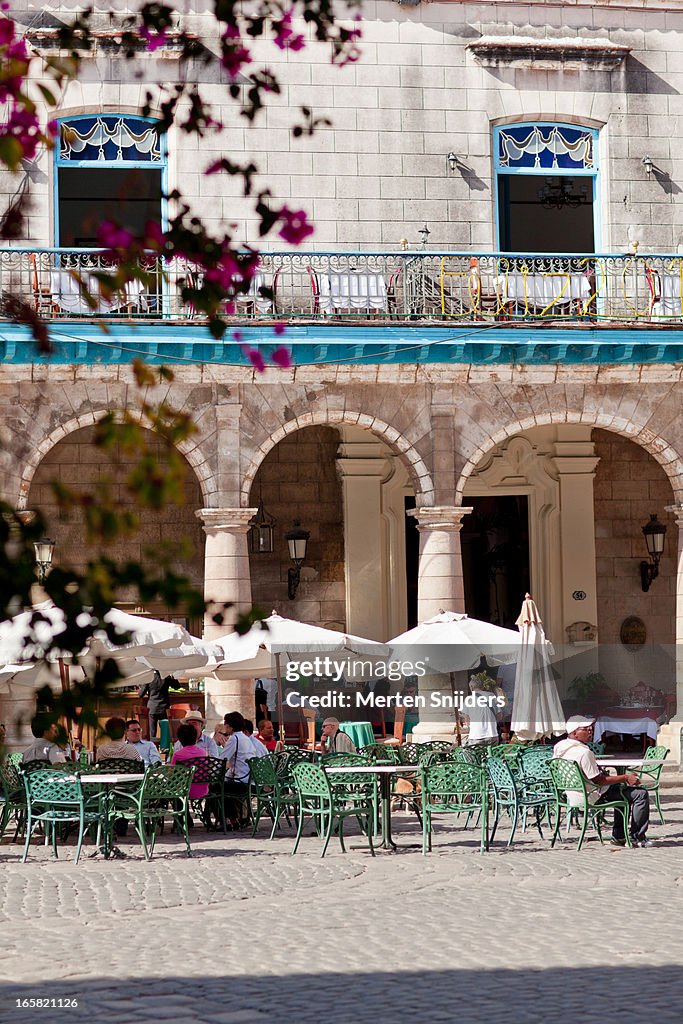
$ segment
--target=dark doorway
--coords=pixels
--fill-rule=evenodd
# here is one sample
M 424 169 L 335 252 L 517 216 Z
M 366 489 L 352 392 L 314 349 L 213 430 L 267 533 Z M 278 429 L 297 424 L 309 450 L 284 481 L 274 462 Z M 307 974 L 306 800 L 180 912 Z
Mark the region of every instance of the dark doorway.
M 593 178 L 588 176 L 571 176 L 511 175 L 499 174 L 498 179 L 498 197 L 501 251 L 534 253 L 555 252 L 592 253 L 594 249 Z
M 464 519 L 461 535 L 466 611 L 470 616 L 513 629 L 525 594 L 530 588 L 528 502 L 525 495 L 506 496 L 467 497 L 467 503 L 475 510 Z
M 110 220 L 140 237 L 147 220 L 161 223 L 161 169 L 60 168 L 58 172 L 59 200 L 59 234 L 58 245 L 62 247 L 98 247 L 97 236 L 101 221 Z
M 417 614 L 418 610 L 419 537 L 416 520 L 414 516 L 405 515 L 405 547 L 407 594 L 407 628 L 413 628 L 418 622 Z M 416 505 L 414 496 L 404 498 L 404 510 L 414 509 Z

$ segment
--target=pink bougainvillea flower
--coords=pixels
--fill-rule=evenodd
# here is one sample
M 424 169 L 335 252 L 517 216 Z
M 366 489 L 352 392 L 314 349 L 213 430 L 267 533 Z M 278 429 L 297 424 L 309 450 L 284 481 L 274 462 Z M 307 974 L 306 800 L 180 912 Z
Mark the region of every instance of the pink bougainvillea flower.
M 151 220 L 146 220 L 144 227 L 144 243 L 146 248 L 162 250 L 165 244 L 165 237 L 163 232 L 159 223 Z
M 314 233 L 314 228 L 307 220 L 307 216 L 306 212 L 302 210 L 294 211 L 290 209 L 286 205 L 281 208 L 279 220 L 282 220 L 282 226 L 278 234 L 285 241 L 289 244 L 296 246 L 298 245 L 309 236 Z
M 48 122 L 46 126 L 46 129 L 49 135 L 56 137 L 59 132 L 59 122 L 53 119 Z
M 134 235 L 129 231 L 110 221 L 103 221 L 99 227 L 97 237 L 99 243 L 104 246 L 113 250 L 118 249 L 128 249 L 134 241 Z
M 244 344 L 241 349 L 250 362 L 259 373 L 264 372 L 266 367 L 265 359 L 260 351 Z
M 292 28 L 293 9 L 289 9 L 283 16 L 281 20 L 273 22 L 273 28 L 275 32 L 274 44 L 282 50 L 287 49 L 298 51 L 305 47 L 305 39 L 303 35 L 294 32 Z
M 283 322 L 278 322 L 273 325 L 273 331 L 274 335 L 278 336 L 282 336 L 286 331 L 286 326 Z
M 139 37 L 145 42 L 148 50 L 154 51 L 166 45 L 168 41 L 167 31 L 165 28 L 157 29 L 142 25 L 138 31 Z
M 271 359 L 273 363 L 282 369 L 286 369 L 292 367 L 292 360 L 291 351 L 284 346 L 276 347 L 271 354 Z
M 230 23 L 223 32 L 222 41 L 222 50 L 220 58 L 220 64 L 232 78 L 237 77 L 243 65 L 252 63 L 250 51 L 242 43 L 239 27 Z
M 0 20 L 0 46 L 6 46 L 14 39 L 14 24 L 9 18 L 4 18 Z

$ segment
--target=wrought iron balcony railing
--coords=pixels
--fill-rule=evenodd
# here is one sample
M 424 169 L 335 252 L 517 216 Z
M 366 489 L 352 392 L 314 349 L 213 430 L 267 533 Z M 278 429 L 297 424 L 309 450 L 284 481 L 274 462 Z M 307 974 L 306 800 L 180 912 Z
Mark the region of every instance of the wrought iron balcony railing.
M 509 322 L 586 322 L 618 325 L 640 322 L 664 325 L 683 321 L 683 256 L 662 254 L 532 255 L 527 254 L 432 252 L 279 252 L 263 253 L 248 294 L 237 294 L 226 306 L 227 319 L 374 322 L 441 322 L 468 321 Z M 47 320 L 90 318 L 195 321 L 200 317 L 187 300 L 187 289 L 201 285 L 201 271 L 181 260 L 151 259 L 145 263 L 146 282 L 130 282 L 124 290 L 102 298 L 93 273 L 111 271 L 107 256 L 98 250 L 0 248 L 0 291 L 3 317 L 8 315 L 7 296 L 16 295 Z

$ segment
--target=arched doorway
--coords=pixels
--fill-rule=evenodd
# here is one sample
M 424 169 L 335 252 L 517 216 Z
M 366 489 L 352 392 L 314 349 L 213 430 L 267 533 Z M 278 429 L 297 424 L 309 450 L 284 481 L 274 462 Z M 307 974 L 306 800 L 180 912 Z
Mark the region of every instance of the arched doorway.
M 599 714 L 603 705 L 618 705 L 640 683 L 660 693 L 661 717 L 675 713 L 675 610 L 677 531 L 674 515 L 666 509 L 674 503 L 674 491 L 663 467 L 642 446 L 618 433 L 590 425 L 548 424 L 517 433 L 496 444 L 484 457 L 464 485 L 464 503 L 474 507 L 473 523 L 463 525 L 463 562 L 466 592 L 469 601 L 484 577 L 491 606 L 495 592 L 509 595 L 520 589 L 525 568 L 519 554 L 528 548 L 527 575 L 557 655 L 562 695 L 569 713 L 578 710 Z M 642 529 L 654 513 L 667 528 L 664 551 L 659 567 L 659 576 L 647 593 L 641 586 L 640 563 L 647 555 Z M 467 557 L 468 532 L 483 546 L 484 558 Z M 597 673 L 604 678 L 593 698 L 588 693 L 588 683 L 573 684 Z M 629 643 L 628 621 L 636 620 L 646 643 Z M 518 556 L 497 558 L 495 541 L 499 538 Z M 494 588 L 489 561 L 497 575 Z M 506 515 L 512 505 L 518 515 Z
M 252 598 L 256 606 L 317 624 L 383 640 L 404 630 L 408 624 L 409 591 L 416 588 L 417 570 L 416 549 L 409 536 L 415 525 L 405 515 L 406 505 L 415 499 L 403 460 L 375 433 L 357 426 L 319 424 L 305 427 L 284 436 L 264 457 L 251 485 L 250 504 L 257 507 L 261 501 L 267 514 L 275 519 L 273 552 L 250 551 Z M 294 600 L 287 597 L 287 573 L 291 563 L 285 535 L 297 520 L 310 535 L 305 563 L 301 571 L 301 581 Z
M 161 509 L 139 509 L 126 481 L 138 460 L 121 446 L 109 455 L 94 443 L 95 426 L 88 426 L 70 433 L 54 445 L 44 456 L 33 474 L 27 499 L 27 507 L 41 511 L 56 542 L 55 562 L 78 571 L 84 570 L 89 559 L 101 554 L 101 550 L 88 543 L 83 515 L 77 508 L 66 512 L 60 510 L 52 484 L 56 483 L 102 497 L 106 488 L 120 511 L 130 511 L 139 515 L 139 528 L 129 536 L 116 538 L 107 548 L 106 555 L 117 561 L 135 560 L 154 570 L 161 554 L 166 553 L 174 570 L 187 576 L 198 590 L 203 590 L 204 543 L 202 529 L 194 513 L 203 504 L 200 486 L 191 466 L 182 458 L 176 500 L 165 501 Z M 161 465 L 168 464 L 168 442 L 150 432 L 145 432 L 153 459 Z M 183 609 L 170 610 L 158 602 L 145 608 L 150 614 L 183 618 Z M 201 632 L 201 620 L 186 623 L 193 632 Z M 135 594 L 120 594 L 120 603 L 133 602 Z

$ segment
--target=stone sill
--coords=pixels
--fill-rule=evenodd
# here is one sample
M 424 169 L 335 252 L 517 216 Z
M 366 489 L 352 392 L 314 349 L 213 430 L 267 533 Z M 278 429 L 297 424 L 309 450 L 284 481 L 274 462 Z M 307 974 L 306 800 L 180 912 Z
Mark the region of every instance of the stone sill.
M 467 49 L 473 53 L 478 64 L 487 67 L 503 66 L 525 68 L 557 70 L 601 70 L 610 71 L 619 67 L 632 49 L 628 46 L 612 43 L 605 39 L 585 39 L 577 38 L 555 39 L 538 39 L 523 37 L 482 37 L 475 42 L 468 44 Z

